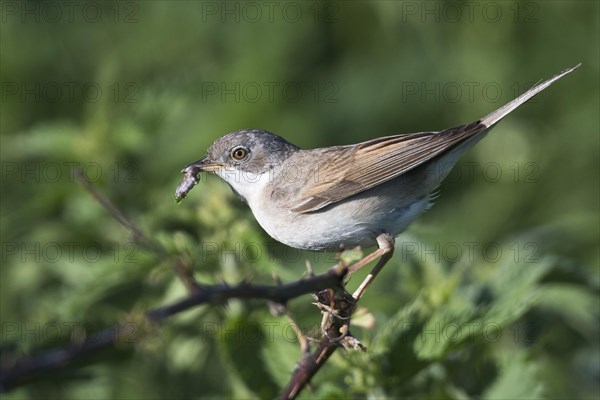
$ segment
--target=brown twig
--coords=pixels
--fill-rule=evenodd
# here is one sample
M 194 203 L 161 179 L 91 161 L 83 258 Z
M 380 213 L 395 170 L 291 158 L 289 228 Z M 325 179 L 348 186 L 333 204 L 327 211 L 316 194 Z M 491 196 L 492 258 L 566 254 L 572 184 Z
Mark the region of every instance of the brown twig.
M 284 303 L 293 298 L 327 288 L 340 288 L 347 270 L 345 266 L 339 264 L 323 274 L 286 284 L 274 286 L 244 284 L 232 287 L 223 285 L 207 286 L 176 303 L 146 312 L 146 322 L 157 323 L 162 321 L 171 316 L 201 304 L 221 304 L 233 298 L 246 298 L 265 299 L 280 303 Z M 45 372 L 51 372 L 68 366 L 101 350 L 112 347 L 119 343 L 127 342 L 128 332 L 124 327 L 131 326 L 132 322 L 123 322 L 104 330 L 81 342 L 73 343 L 63 348 L 50 350 L 37 355 L 24 357 L 12 363 L 6 363 L 0 367 L 0 392 L 5 392 L 31 381 Z
M 339 347 L 339 343 L 324 339 L 318 344 L 317 349 L 311 354 L 302 357 L 297 366 L 288 385 L 279 397 L 280 400 L 294 399 L 304 387 L 308 386 L 312 378 L 325 363 L 328 359 L 335 351 Z
M 128 330 L 121 327 L 128 326 L 128 322 L 123 324 L 120 323 L 94 334 L 93 339 L 89 339 L 79 342 L 74 342 L 65 347 L 56 349 L 49 350 L 39 354 L 29 356 L 25 356 L 13 362 L 5 362 L 0 368 L 0 393 L 6 392 L 30 382 L 41 376 L 45 373 L 51 373 L 68 366 L 77 361 L 85 358 L 97 353 L 101 350 L 111 347 L 122 340 L 124 332 Z
M 349 330 L 350 319 L 357 303 L 352 295 L 343 288 L 327 289 L 316 293 L 317 305 L 325 315 L 322 328 L 323 337 L 313 353 L 304 352 L 294 371 L 288 384 L 281 394 L 279 398 L 283 400 L 294 399 L 310 382 L 313 377 L 335 351 L 340 346 L 363 350 L 366 350 L 357 339 L 353 337 Z
M 327 288 L 341 287 L 347 268 L 341 264 L 332 268 L 326 273 L 305 279 L 282 285 L 273 286 L 244 284 L 232 287 L 223 285 L 206 286 L 200 291 L 189 296 L 189 297 L 171 305 L 150 311 L 146 315 L 152 321 L 159 321 L 167 317 L 200 304 L 221 304 L 232 298 L 243 298 L 264 299 L 273 301 L 279 303 L 285 303 L 289 300 L 304 294 L 313 292 Z

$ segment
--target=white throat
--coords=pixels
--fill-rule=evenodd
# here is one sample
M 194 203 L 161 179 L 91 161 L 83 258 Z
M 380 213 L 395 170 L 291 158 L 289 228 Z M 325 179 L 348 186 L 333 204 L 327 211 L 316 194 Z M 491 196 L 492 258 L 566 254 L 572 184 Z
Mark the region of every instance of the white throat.
M 251 208 L 255 204 L 262 201 L 263 192 L 266 186 L 272 178 L 272 174 L 269 170 L 261 174 L 229 168 L 225 168 L 217 171 L 217 175 L 226 182 L 241 196 L 242 196 Z

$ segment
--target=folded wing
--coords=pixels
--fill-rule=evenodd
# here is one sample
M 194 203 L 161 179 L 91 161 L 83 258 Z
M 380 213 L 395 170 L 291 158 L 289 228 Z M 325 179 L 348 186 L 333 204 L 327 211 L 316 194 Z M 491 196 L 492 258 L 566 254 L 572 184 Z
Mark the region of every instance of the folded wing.
M 429 132 L 385 137 L 372 140 L 355 145 L 339 148 L 331 154 L 332 158 L 327 157 L 327 152 L 323 158 L 330 161 L 319 164 L 316 177 L 310 185 L 306 185 L 294 198 L 294 207 L 290 204 L 292 211 L 301 213 L 312 212 L 395 178 L 404 173 L 428 161 L 466 139 L 484 131 L 487 127 L 478 122 L 449 129 L 439 132 Z

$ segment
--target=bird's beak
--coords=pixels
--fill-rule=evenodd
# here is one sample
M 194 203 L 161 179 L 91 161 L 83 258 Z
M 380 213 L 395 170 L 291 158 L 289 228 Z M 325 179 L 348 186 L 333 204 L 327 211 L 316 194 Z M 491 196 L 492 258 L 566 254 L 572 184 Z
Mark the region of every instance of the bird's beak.
M 222 163 L 214 162 L 206 158 L 204 158 L 189 164 L 180 172 L 185 173 L 192 170 L 198 172 L 202 171 L 209 172 L 215 172 L 224 166 Z
M 202 159 L 187 165 L 181 172 L 185 175 L 182 181 L 177 188 L 175 195 L 176 202 L 179 202 L 186 197 L 189 192 L 195 185 L 199 183 L 199 175 L 201 171 L 211 172 L 215 172 L 224 166 L 223 164 L 211 161 L 206 158 Z

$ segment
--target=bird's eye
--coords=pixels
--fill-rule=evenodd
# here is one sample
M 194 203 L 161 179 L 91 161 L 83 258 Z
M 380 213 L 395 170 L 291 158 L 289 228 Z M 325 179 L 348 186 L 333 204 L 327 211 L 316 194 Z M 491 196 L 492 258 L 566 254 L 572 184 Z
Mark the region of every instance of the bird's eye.
M 239 161 L 240 161 L 247 157 L 249 151 L 245 148 L 240 146 L 240 147 L 233 148 L 231 152 L 231 156 L 234 160 Z

